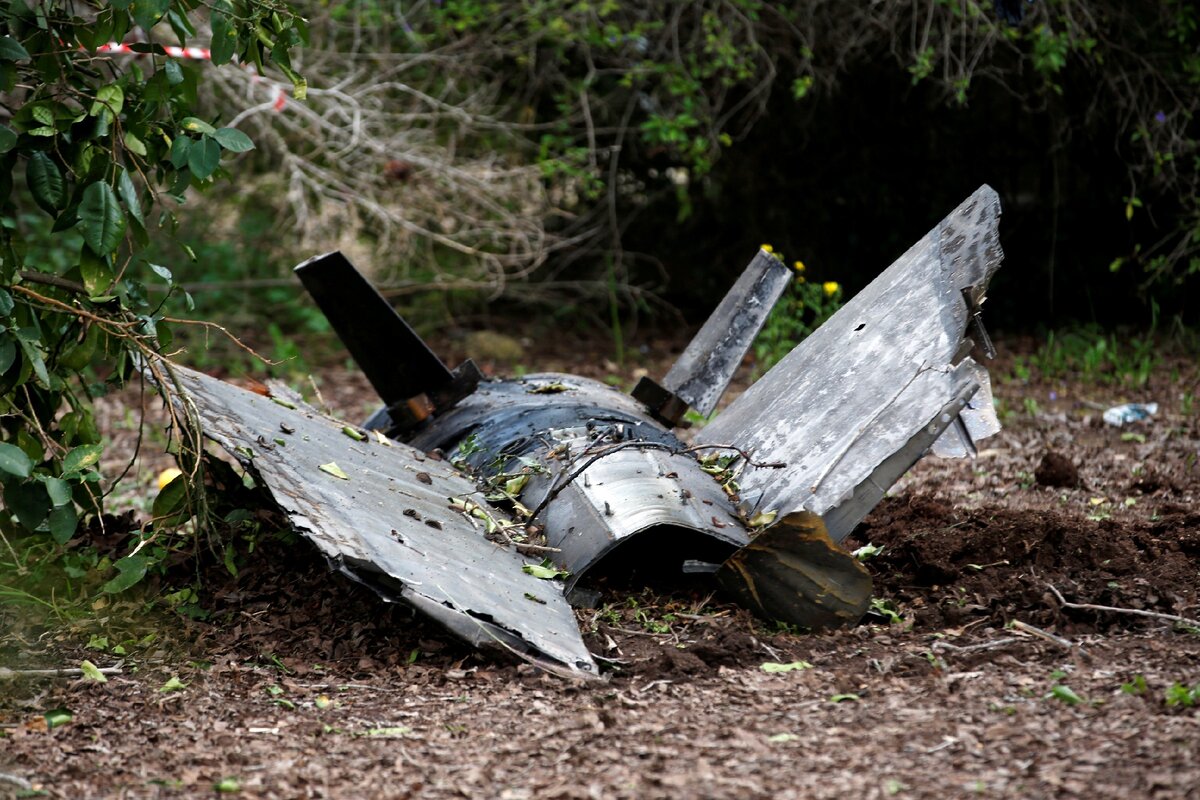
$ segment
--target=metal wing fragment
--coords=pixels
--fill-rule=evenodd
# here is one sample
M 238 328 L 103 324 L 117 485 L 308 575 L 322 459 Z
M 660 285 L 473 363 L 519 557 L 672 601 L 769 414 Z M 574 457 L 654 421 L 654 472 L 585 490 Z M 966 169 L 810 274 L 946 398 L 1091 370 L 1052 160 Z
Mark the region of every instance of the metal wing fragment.
M 499 645 L 585 678 L 598 674 L 559 584 L 529 575 L 521 568 L 532 561 L 485 538 L 483 521 L 461 512 L 479 497 L 476 487 L 448 465 L 399 442 L 358 441 L 344 434 L 342 425 L 308 408 L 291 408 L 199 373 L 175 366 L 179 379 L 201 416 L 205 433 L 260 477 L 296 528 L 344 573 L 376 590 L 383 598 L 408 602 L 474 645 Z M 509 521 L 497 510 L 489 507 L 486 514 L 501 524 Z M 450 500 L 460 499 L 457 511 Z
M 897 478 L 928 449 L 954 456 L 973 452 L 974 441 L 998 432 L 987 373 L 965 354 L 967 324 L 982 329 L 978 314 L 985 286 L 1002 259 L 998 238 L 999 200 L 994 190 L 984 185 L 700 432 L 698 442 L 736 444 L 763 461 L 785 461 L 788 466 L 774 471 L 747 467 L 740 479 L 742 499 L 762 510 L 775 510 L 781 518 L 804 509 L 823 516 L 835 543 L 846 536 Z M 950 413 L 943 410 L 957 398 L 966 398 L 960 410 Z M 926 441 L 931 424 L 937 428 L 935 441 Z M 864 493 L 872 480 L 882 488 Z

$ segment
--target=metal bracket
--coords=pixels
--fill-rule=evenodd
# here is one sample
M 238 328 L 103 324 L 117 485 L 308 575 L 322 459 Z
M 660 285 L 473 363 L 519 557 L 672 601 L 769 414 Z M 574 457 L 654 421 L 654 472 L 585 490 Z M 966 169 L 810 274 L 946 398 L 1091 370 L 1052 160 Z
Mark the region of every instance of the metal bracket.
M 669 428 L 689 426 L 681 423 L 689 407 L 689 403 L 685 400 L 647 376 L 643 376 L 631 391 L 631 396 L 643 404 L 652 417 Z
M 970 316 L 969 323 L 976 339 L 984 354 L 989 359 L 995 359 L 996 351 L 989 335 L 982 321 L 982 305 L 986 298 L 982 289 L 975 286 L 968 286 L 961 290 L 964 301 L 967 306 Z

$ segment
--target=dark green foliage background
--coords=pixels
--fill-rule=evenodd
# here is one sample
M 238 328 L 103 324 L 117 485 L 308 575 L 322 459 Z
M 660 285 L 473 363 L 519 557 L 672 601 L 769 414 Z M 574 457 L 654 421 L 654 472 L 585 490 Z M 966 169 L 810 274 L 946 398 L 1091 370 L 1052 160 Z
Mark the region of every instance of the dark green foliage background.
M 533 138 L 548 180 L 574 179 L 593 202 L 565 233 L 606 215 L 608 232 L 591 240 L 593 264 L 618 253 L 647 253 L 651 259 L 619 258 L 621 278 L 653 282 L 665 274 L 664 295 L 696 318 L 708 310 L 759 243 L 766 241 L 809 264 L 812 276 L 842 280 L 853 293 L 982 182 L 993 184 L 1004 201 L 1003 238 L 1009 260 L 994 289 L 991 316 L 1011 326 L 1057 325 L 1076 320 L 1147 325 L 1165 316 L 1196 320 L 1195 292 L 1200 271 L 1200 218 L 1196 119 L 1200 86 L 1199 16 L 1191 3 L 1036 0 L 1019 26 L 1009 26 L 985 0 L 929 0 L 913 3 L 759 2 L 751 0 L 502 3 L 479 0 L 449 0 L 410 22 L 428 43 L 458 42 L 503 82 L 513 116 L 540 126 Z M 686 188 L 668 177 L 679 166 L 689 171 Z M 590 260 L 576 251 L 571 263 Z

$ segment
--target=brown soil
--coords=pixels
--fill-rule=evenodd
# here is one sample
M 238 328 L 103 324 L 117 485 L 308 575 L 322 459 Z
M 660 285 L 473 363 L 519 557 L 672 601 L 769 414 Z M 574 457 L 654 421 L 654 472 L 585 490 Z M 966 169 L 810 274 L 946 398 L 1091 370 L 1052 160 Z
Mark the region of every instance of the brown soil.
M 0 797 L 14 796 L 27 784 L 54 797 L 207 797 L 223 787 L 247 797 L 745 798 L 1200 797 L 1200 704 L 1167 703 L 1171 686 L 1200 686 L 1200 632 L 1160 615 L 1200 618 L 1200 419 L 1180 404 L 1181 391 L 1195 391 L 1195 364 L 1166 364 L 1143 389 L 1007 380 L 1005 362 L 992 369 L 1004 408 L 1022 408 L 974 462 L 926 460 L 905 477 L 855 535 L 851 547 L 871 543 L 883 551 L 869 561 L 883 605 L 856 628 L 816 636 L 780 631 L 705 593 L 608 590 L 600 607 L 578 612 L 590 646 L 608 670 L 603 682 L 572 684 L 495 653 L 475 653 L 419 618 L 330 573 L 303 543 L 264 542 L 254 565 L 234 579 L 213 564 L 203 578 L 208 622 L 162 622 L 159 640 L 132 651 L 121 672 L 102 685 L 69 678 L 0 680 Z M 117 656 L 87 648 L 88 635 L 67 629 L 42 637 L 0 637 L 8 667 L 113 663 Z M 1127 400 L 1161 402 L 1159 417 L 1122 429 L 1103 427 L 1097 408 Z M 330 403 L 358 415 L 364 386 L 338 372 Z M 42 714 L 59 706 L 73 712 L 71 723 L 47 731 Z M 762 664 L 800 662 L 812 667 L 769 673 Z M 174 675 L 188 685 L 179 692 L 158 691 Z M 549 366 L 570 368 L 585 359 L 577 355 Z

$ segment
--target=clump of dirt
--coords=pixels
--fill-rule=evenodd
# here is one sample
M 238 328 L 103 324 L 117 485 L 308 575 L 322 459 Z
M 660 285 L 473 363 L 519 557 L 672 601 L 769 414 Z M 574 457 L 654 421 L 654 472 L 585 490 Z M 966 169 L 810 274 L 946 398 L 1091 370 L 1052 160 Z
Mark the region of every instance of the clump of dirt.
M 1186 514 L 1138 525 L 1123 524 L 1110 519 L 1085 519 L 1047 510 L 961 509 L 920 493 L 903 499 L 886 499 L 869 519 L 857 537 L 885 549 L 868 563 L 875 576 L 877 593 L 909 607 L 918 629 L 934 629 L 984 618 L 1003 624 L 1015 618 L 1041 625 L 1063 621 L 1078 629 L 1138 626 L 1137 618 L 1101 612 L 1060 609 L 1051 587 L 1061 592 L 1069 602 L 1094 604 L 1186 615 L 1197 601 L 1197 575 L 1200 570 L 1194 521 Z
M 1040 486 L 1069 488 L 1080 485 L 1080 478 L 1078 470 L 1069 458 L 1055 451 L 1047 451 L 1035 471 L 1035 479 Z

